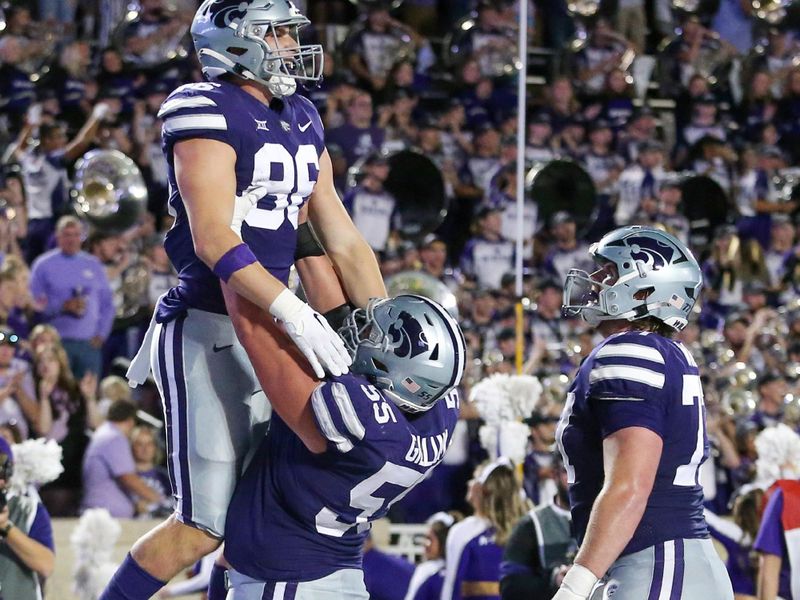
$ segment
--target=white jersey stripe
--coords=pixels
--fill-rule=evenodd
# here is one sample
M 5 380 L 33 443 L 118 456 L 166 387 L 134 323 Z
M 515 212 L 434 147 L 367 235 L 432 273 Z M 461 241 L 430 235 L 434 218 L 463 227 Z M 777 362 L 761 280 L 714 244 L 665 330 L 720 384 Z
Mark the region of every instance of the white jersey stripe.
M 283 600 L 285 595 L 286 587 L 286 582 L 276 582 L 275 587 L 273 595 L 272 600 Z
M 173 98 L 164 102 L 156 116 L 163 119 L 167 115 L 181 109 L 185 109 L 198 108 L 217 105 L 213 99 L 203 96 L 198 96 L 194 97 L 183 97 Z
M 675 571 L 675 540 L 664 541 L 664 570 L 661 587 L 658 600 L 670 600 L 671 593 Z
M 356 412 L 346 387 L 340 383 L 336 382 L 332 384 L 332 393 L 344 421 L 345 425 L 350 433 L 360 441 L 364 438 L 366 431 Z
M 194 115 L 185 115 L 169 118 L 164 121 L 164 131 L 167 133 L 177 131 L 197 129 L 227 130 L 227 121 L 223 115 L 211 114 L 198 114 Z
M 616 344 L 612 343 L 608 343 L 601 348 L 595 356 L 598 358 L 617 357 L 638 358 L 662 364 L 666 363 L 660 352 L 654 347 L 631 343 L 622 343 Z
M 324 437 L 335 444 L 340 452 L 345 453 L 353 449 L 353 444 L 339 432 L 334 423 L 322 396 L 321 389 L 319 387 L 312 393 L 312 407 L 323 433 Z
M 590 383 L 594 383 L 601 380 L 610 379 L 622 379 L 645 384 L 659 389 L 663 388 L 665 380 L 665 374 L 641 367 L 622 365 L 610 365 L 608 366 L 595 367 L 591 372 L 590 377 Z

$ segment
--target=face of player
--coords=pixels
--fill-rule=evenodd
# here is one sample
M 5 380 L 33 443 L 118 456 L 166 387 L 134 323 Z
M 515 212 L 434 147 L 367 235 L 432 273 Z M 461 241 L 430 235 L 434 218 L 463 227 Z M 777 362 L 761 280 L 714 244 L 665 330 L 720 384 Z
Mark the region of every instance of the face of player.
M 286 26 L 269 28 L 267 33 L 264 37 L 264 40 L 271 49 L 286 51 L 286 58 L 290 58 L 295 50 L 299 47 L 298 41 L 294 35 L 294 29 Z
M 595 272 L 593 272 L 590 276 L 592 280 L 605 285 L 610 286 L 617 282 L 619 276 L 615 263 L 609 262 L 599 267 Z

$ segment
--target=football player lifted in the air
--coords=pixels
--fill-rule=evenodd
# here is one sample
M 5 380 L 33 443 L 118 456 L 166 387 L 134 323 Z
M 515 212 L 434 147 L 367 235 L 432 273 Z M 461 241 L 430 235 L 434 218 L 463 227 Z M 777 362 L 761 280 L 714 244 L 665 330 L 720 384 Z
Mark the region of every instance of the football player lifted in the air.
M 575 269 L 568 273 L 564 290 L 564 312 L 581 316 L 607 338 L 583 361 L 568 393 L 556 435 L 567 472 L 572 515 L 580 549 L 553 600 L 584 600 L 603 597 L 618 600 L 733 600 L 732 587 L 725 568 L 714 548 L 703 516 L 703 492 L 697 478 L 700 465 L 708 456 L 703 395 L 697 364 L 685 346 L 670 336 L 685 327 L 703 285 L 700 267 L 688 248 L 675 237 L 658 229 L 632 226 L 611 231 L 589 249 L 598 269 L 591 274 Z
M 322 72 L 322 47 L 299 44 L 299 30 L 310 22 L 288 0 L 205 0 L 195 15 L 191 28 L 198 59 L 208 81 L 180 86 L 161 106 L 163 147 L 169 167 L 170 192 L 169 209 L 176 222 L 166 235 L 165 247 L 181 281 L 158 304 L 147 339 L 128 372 L 131 382 L 143 382 L 151 367 L 164 403 L 169 471 L 177 512 L 135 544 L 101 599 L 149 599 L 168 580 L 219 546 L 224 532 L 227 507 L 248 450 L 263 432 L 267 408 L 246 353 L 235 335 L 220 291 L 220 279 L 280 324 L 318 376 L 346 374 L 351 359 L 342 342 L 323 317 L 286 288 L 291 263 L 327 252 L 351 302 L 364 308 L 370 298 L 386 296 L 374 254 L 353 225 L 334 189 L 331 162 L 325 147 L 321 119 L 311 102 L 295 92 L 298 85 L 317 83 Z M 307 225 L 298 226 L 303 211 L 321 240 L 322 248 Z

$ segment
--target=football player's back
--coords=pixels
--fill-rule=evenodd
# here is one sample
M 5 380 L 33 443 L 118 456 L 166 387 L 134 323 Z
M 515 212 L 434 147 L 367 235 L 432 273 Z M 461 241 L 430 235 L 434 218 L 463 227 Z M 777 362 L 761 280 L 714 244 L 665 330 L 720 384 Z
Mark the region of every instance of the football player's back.
M 458 416 L 458 398 L 452 392 L 426 412 L 411 415 L 402 411 L 364 377 L 347 375 L 327 380 L 313 392 L 311 403 L 315 421 L 326 440 L 327 452 L 313 455 L 278 416 L 273 419 L 270 431 L 239 484 L 230 506 L 226 532 L 226 557 L 237 571 L 265 581 L 307 581 L 321 578 L 341 569 L 360 569 L 361 549 L 371 521 L 383 517 L 391 506 L 426 476 L 427 472 L 440 462 L 449 444 Z
M 690 353 L 681 343 L 651 332 L 627 331 L 609 337 L 598 346 L 582 365 L 568 396 L 571 414 L 559 424 L 558 436 L 569 462 L 567 466 L 576 530 L 580 539 L 585 533 L 590 511 L 604 481 L 602 442 L 604 438 L 625 427 L 643 427 L 656 433 L 663 439 L 663 448 L 652 490 L 642 519 L 623 555 L 671 539 L 708 537 L 702 510 L 703 493 L 698 481 L 699 466 L 708 457 L 708 442 L 704 427 L 704 404 L 698 368 Z

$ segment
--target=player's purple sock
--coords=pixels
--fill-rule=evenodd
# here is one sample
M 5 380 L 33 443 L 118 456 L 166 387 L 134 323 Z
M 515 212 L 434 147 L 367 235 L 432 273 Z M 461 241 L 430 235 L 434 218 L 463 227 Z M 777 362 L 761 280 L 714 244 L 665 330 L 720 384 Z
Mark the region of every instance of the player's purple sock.
M 131 557 L 128 553 L 125 560 L 115 573 L 108 585 L 97 600 L 148 600 L 167 583 L 157 579 L 148 573 Z
M 208 600 L 225 600 L 227 593 L 225 582 L 225 576 L 226 568 L 218 564 L 214 564 L 211 574 L 207 594 Z

